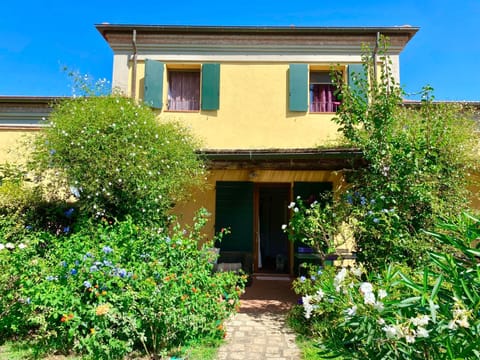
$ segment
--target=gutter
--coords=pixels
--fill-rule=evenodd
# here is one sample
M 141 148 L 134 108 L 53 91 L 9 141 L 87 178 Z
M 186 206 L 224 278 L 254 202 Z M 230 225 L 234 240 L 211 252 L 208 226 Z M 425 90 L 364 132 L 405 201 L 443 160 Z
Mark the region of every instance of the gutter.
M 285 160 L 303 160 L 326 159 L 358 159 L 362 158 L 362 153 L 359 149 L 353 148 L 347 148 L 343 149 L 328 149 L 324 150 L 310 149 L 294 149 L 290 150 L 286 149 L 250 150 L 201 150 L 197 152 L 200 156 L 204 156 L 206 159 L 214 161 L 223 161 L 227 160 L 236 161 L 251 161 L 274 160 L 280 161 Z
M 134 100 L 136 97 L 136 88 L 137 68 L 137 49 L 136 38 L 137 32 L 136 34 L 136 29 L 133 29 L 132 37 L 133 55 L 133 60 L 132 79 L 131 92 L 131 96 Z

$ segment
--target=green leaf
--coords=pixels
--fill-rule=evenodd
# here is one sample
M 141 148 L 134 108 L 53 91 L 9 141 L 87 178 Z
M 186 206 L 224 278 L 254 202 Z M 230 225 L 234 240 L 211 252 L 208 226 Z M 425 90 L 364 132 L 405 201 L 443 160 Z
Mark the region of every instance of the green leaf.
M 434 300 L 434 299 L 437 295 L 441 285 L 443 281 L 443 275 L 439 275 L 432 290 L 432 292 L 430 298 L 430 302 Z

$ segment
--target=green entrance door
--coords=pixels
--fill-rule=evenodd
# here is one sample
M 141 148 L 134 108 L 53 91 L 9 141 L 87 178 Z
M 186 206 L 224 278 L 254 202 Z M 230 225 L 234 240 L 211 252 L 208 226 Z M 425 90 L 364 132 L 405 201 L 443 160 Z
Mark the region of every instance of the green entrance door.
M 222 251 L 239 251 L 252 253 L 253 249 L 253 244 L 254 206 L 254 186 L 253 182 L 216 182 L 216 207 L 215 230 L 217 233 L 223 228 L 229 228 L 232 232 L 225 236 L 219 245 Z

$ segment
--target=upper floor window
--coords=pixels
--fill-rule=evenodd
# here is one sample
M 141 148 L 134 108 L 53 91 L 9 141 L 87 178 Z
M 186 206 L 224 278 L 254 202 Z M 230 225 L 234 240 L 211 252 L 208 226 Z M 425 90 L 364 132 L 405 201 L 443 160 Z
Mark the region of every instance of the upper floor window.
M 200 110 L 200 70 L 168 70 L 168 110 L 179 111 L 196 111 Z
M 337 90 L 336 86 L 332 84 L 332 80 L 329 72 L 325 71 L 311 71 L 309 80 L 310 112 L 315 113 L 325 113 L 336 112 L 340 104 L 340 102 L 337 96 Z

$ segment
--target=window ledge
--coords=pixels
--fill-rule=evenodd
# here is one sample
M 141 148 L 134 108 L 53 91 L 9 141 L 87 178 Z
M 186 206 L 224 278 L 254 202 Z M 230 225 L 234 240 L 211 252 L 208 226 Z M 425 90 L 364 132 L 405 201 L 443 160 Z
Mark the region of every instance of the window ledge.
M 174 113 L 200 113 L 200 110 L 166 110 L 163 112 Z

